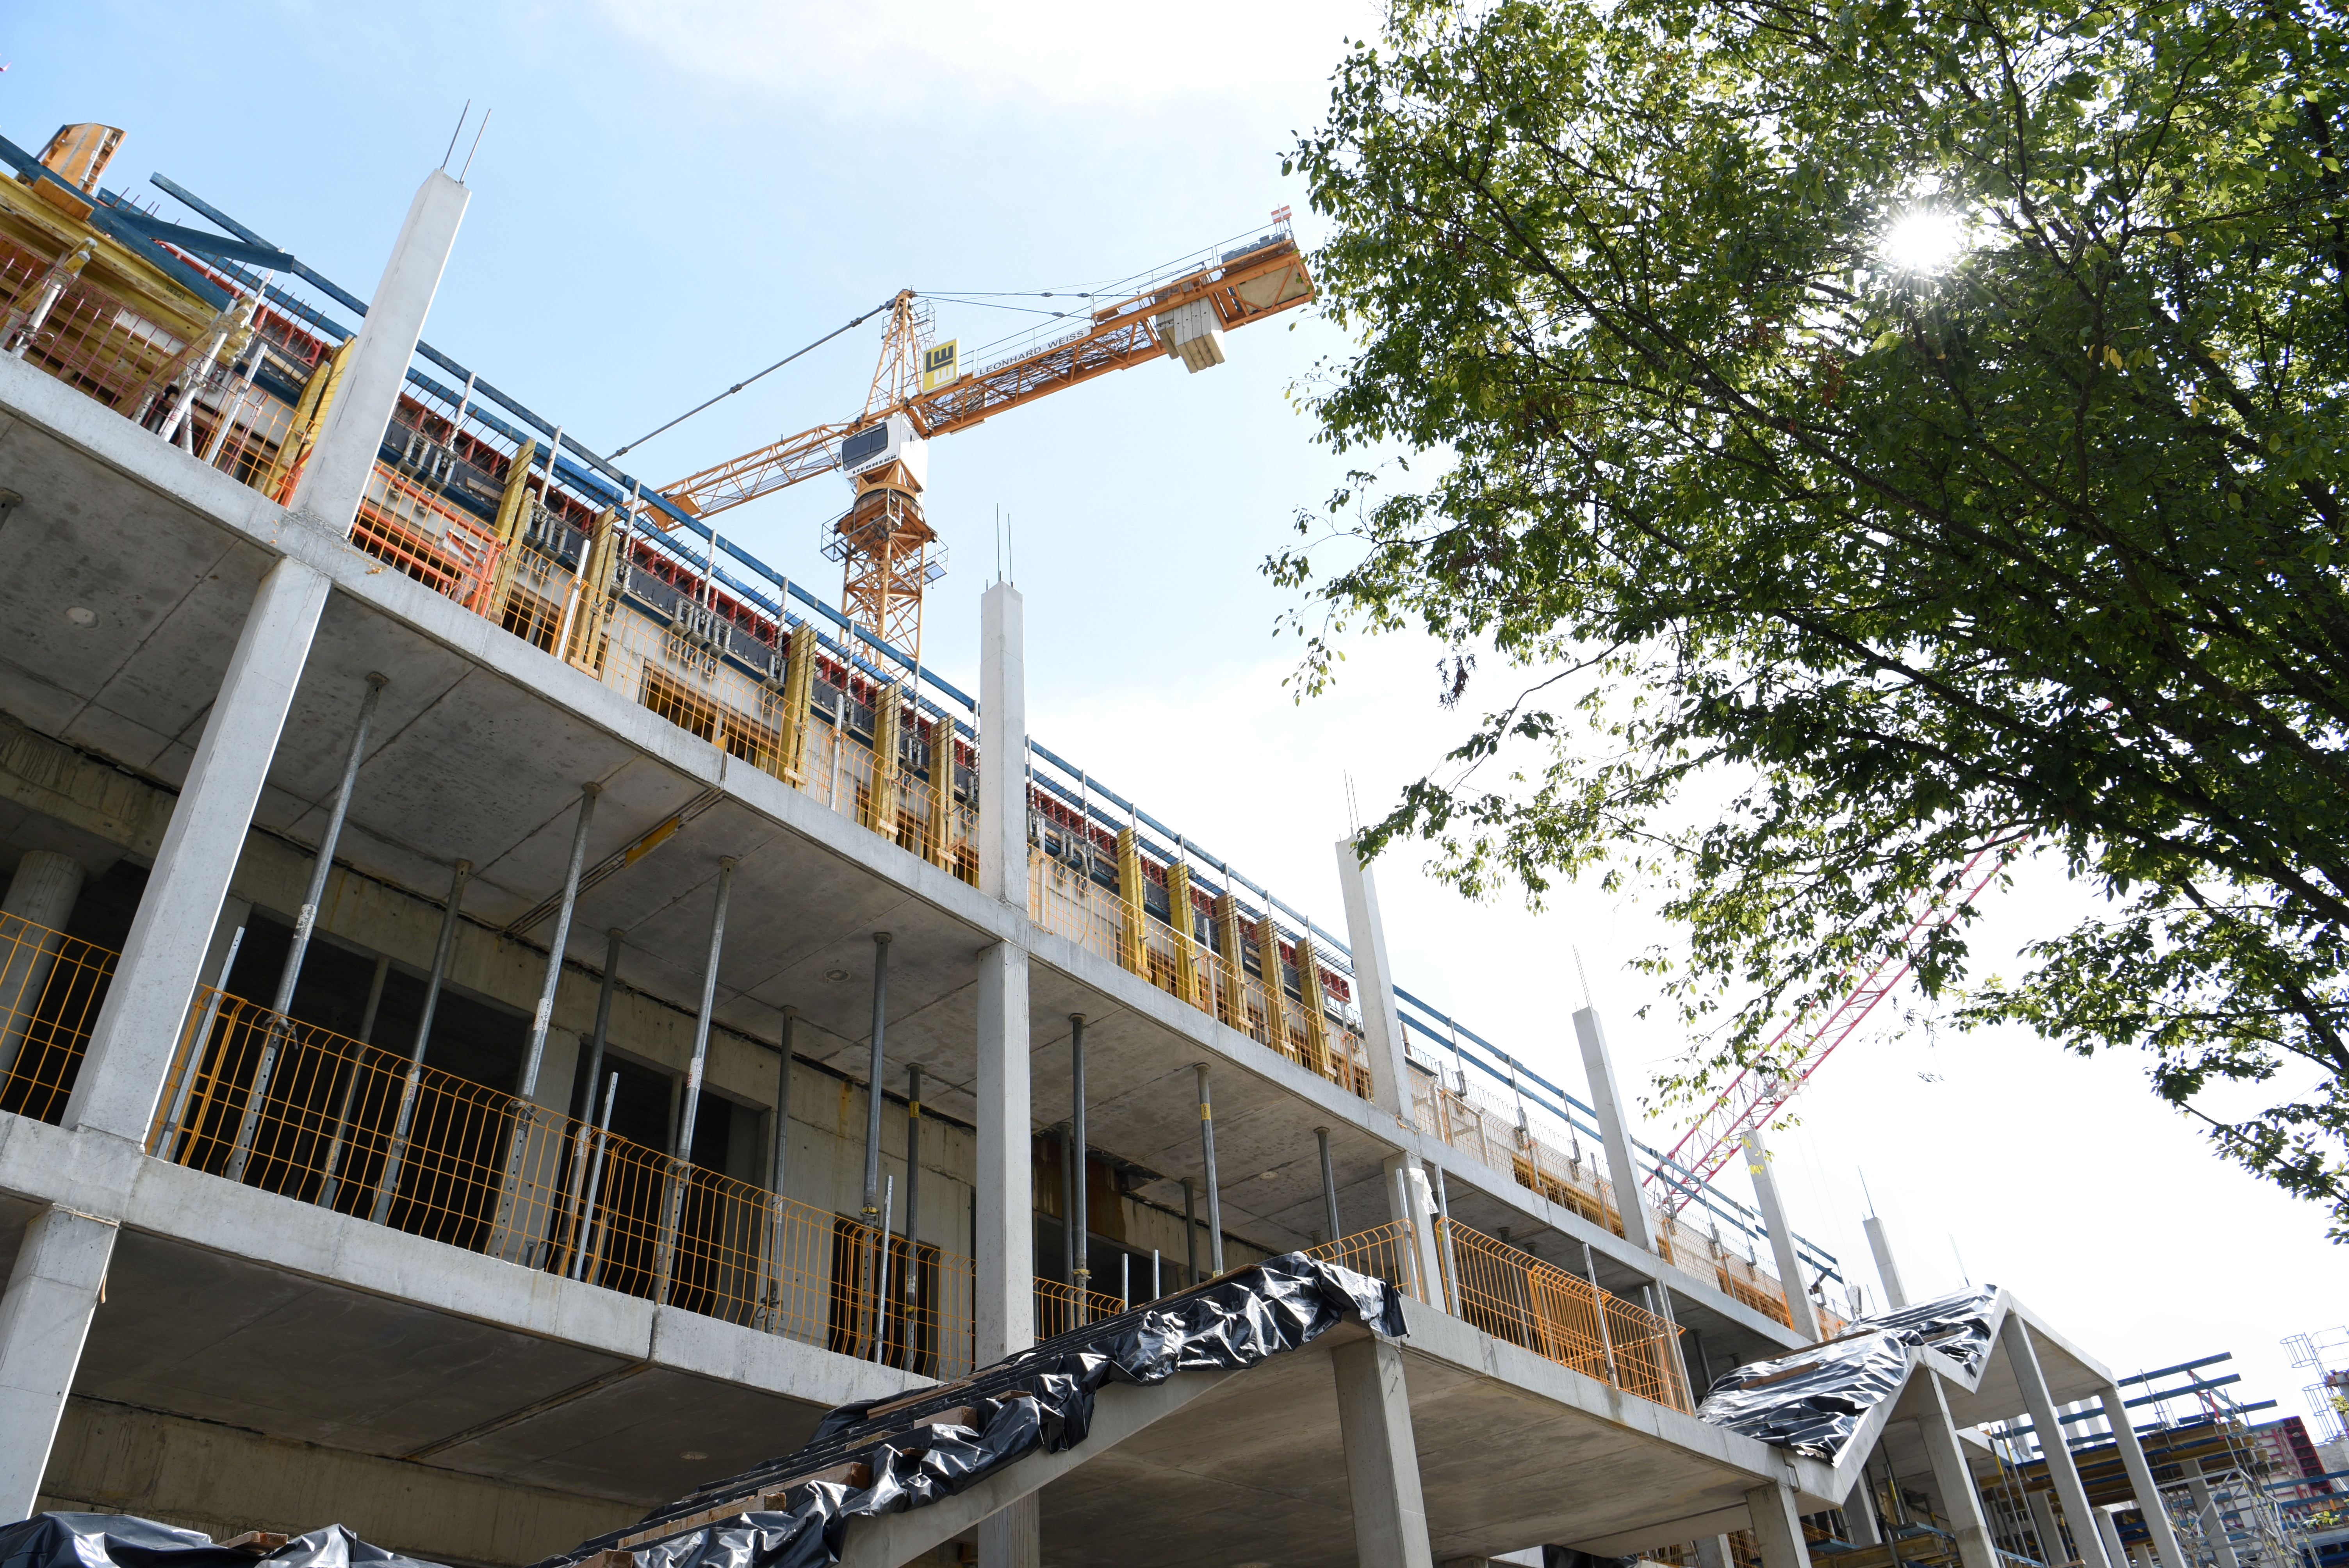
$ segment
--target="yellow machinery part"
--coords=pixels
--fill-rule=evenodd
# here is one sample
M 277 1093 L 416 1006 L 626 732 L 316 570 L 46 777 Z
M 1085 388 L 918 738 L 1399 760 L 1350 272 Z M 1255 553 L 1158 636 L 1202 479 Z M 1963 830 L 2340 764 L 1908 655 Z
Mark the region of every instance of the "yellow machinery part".
M 491 579 L 492 592 L 488 601 L 493 619 L 503 615 L 517 564 L 515 555 L 531 500 L 527 481 L 537 445 L 533 438 L 525 440 L 508 469 L 494 526 L 499 554 Z
M 1227 892 L 1216 899 L 1212 912 L 1219 949 L 1214 956 L 1218 976 L 1216 1014 L 1226 1025 L 1244 1032 L 1249 1027 L 1244 990 L 1243 933 L 1237 897 Z
M 1325 998 L 1318 962 L 1309 934 L 1300 933 L 1295 945 L 1295 962 L 1304 1015 L 1308 1067 L 1325 1077 L 1331 1076 Z
M 1145 916 L 1143 880 L 1135 830 L 1130 826 L 1120 830 L 1116 841 L 1121 917 L 1118 936 L 1118 951 L 1120 965 L 1136 975 L 1149 975 L 1143 923 Z
M 864 825 L 895 841 L 898 835 L 899 819 L 898 806 L 903 700 L 900 687 L 893 683 L 877 690 L 874 708 L 873 748 L 873 776 L 864 804 Z
M 1268 903 L 1267 913 L 1257 923 L 1257 936 L 1265 1003 L 1268 1043 L 1286 1056 L 1291 1048 L 1288 1028 L 1283 967 L 1277 927 L 1270 915 Z
M 812 626 L 804 624 L 789 634 L 781 694 L 778 704 L 779 769 L 782 777 L 796 786 L 804 786 L 804 754 L 809 730 L 816 637 Z
M 335 349 L 310 376 L 294 412 L 290 435 L 282 444 L 269 471 L 268 481 L 258 487 L 284 505 L 290 498 L 331 406 L 356 339 L 352 337 Z
M 1201 970 L 1197 961 L 1190 876 L 1187 865 L 1178 862 L 1167 867 L 1166 882 L 1169 903 L 1170 923 L 1175 935 L 1174 961 L 1174 994 L 1192 1006 L 1205 1008 L 1207 1005 L 1200 991 Z

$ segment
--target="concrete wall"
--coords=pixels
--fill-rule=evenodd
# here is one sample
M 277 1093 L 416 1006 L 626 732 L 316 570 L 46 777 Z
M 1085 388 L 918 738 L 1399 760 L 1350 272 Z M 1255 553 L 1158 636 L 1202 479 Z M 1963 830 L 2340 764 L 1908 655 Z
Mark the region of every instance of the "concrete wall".
M 631 1505 L 571 1495 L 262 1435 L 240 1428 L 166 1415 L 77 1396 L 68 1401 L 39 1500 L 44 1510 L 130 1513 L 202 1531 L 221 1540 L 254 1528 L 295 1534 L 339 1522 L 372 1543 L 445 1563 L 496 1568 L 524 1564 L 632 1521 L 640 1511 Z

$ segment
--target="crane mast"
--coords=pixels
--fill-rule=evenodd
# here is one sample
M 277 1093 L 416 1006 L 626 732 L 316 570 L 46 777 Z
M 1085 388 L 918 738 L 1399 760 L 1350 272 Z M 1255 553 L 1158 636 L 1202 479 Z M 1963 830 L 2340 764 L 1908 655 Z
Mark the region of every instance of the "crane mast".
M 945 571 L 945 552 L 922 510 L 928 440 L 1103 375 L 1163 357 L 1178 358 L 1192 374 L 1225 361 L 1224 333 L 1311 301 L 1315 288 L 1283 207 L 1268 232 L 1233 247 L 1187 258 L 1126 286 L 1122 296 L 1082 312 L 1050 340 L 1020 346 L 990 365 L 964 371 L 956 356 L 957 344 L 934 346 L 928 305 L 910 288 L 895 295 L 864 408 L 852 418 L 819 425 L 679 480 L 664 491 L 681 511 L 704 519 L 835 469 L 848 470 L 854 496 L 848 510 L 826 528 L 824 553 L 843 565 L 843 610 L 851 619 L 919 659 L 923 593 Z

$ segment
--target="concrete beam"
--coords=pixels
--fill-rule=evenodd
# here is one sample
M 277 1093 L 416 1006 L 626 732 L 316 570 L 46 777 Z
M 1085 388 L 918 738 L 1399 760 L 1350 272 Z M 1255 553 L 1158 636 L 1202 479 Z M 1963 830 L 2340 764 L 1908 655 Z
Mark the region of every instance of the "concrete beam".
M 1908 1297 L 1881 1220 L 1871 1213 L 1864 1219 L 1863 1225 L 1885 1295 L 1887 1308 L 1897 1311 L 1907 1307 Z
M 462 184 L 438 170 L 427 175 L 415 194 L 369 305 L 317 439 L 290 500 L 291 509 L 314 518 L 337 536 L 347 533 L 372 474 L 378 448 L 394 409 L 471 195 Z
M 118 1233 L 116 1223 L 55 1205 L 34 1219 L 23 1236 L 0 1306 L 0 1513 L 11 1522 L 36 1512 L 36 1501 Z
M 1929 1367 L 1920 1367 L 1917 1375 L 1930 1396 L 1930 1406 L 1919 1416 L 1920 1432 L 1935 1484 L 1956 1540 L 1963 1568 L 1998 1568 L 1999 1557 L 1941 1387 L 1940 1376 Z
M 985 591 L 981 606 L 978 886 L 982 895 L 1016 905 L 1024 914 L 1029 898 L 1028 794 L 1024 691 L 1024 601 L 1009 583 L 998 583 Z
M 1809 1568 L 1808 1551 L 1792 1489 L 1782 1483 L 1771 1483 L 1750 1490 L 1746 1495 L 1752 1527 L 1757 1540 L 1764 1568 Z
M 2099 1392 L 2100 1404 L 2116 1438 L 2130 1483 L 2147 1522 L 2152 1544 L 2164 1568 L 2188 1568 L 2177 1537 L 2119 1388 L 2109 1384 Z
M 1362 1568 L 1433 1568 L 1402 1353 L 1396 1344 L 1373 1334 L 1339 1346 L 1331 1353 L 1358 1560 Z
M 1573 1021 L 1589 1087 L 1593 1107 L 1601 1128 L 1610 1181 L 1620 1212 L 1626 1239 L 1646 1253 L 1658 1253 L 1654 1232 L 1641 1190 L 1623 1106 L 1611 1059 L 1595 1008 L 1587 1006 L 1574 1014 Z
M 2092 1510 L 2070 1452 L 2060 1434 L 2064 1431 L 2033 1342 L 2031 1330 L 2020 1313 L 2009 1310 L 1999 1333 L 2013 1374 L 2023 1395 L 2036 1433 L 2041 1434 L 2042 1449 L 2084 1568 L 2125 1568 L 2124 1564 L 2107 1561 L 2104 1542 L 2093 1526 Z
M 1009 944 L 997 944 L 978 954 L 978 1130 L 977 1133 L 976 1360 L 982 1367 L 1030 1346 L 1035 1339 L 1029 960 L 1026 952 Z
M 1759 1207 L 1763 1214 L 1793 1327 L 1808 1341 L 1819 1338 L 1817 1318 L 1806 1288 L 1800 1257 L 1775 1182 L 1768 1150 L 1760 1128 L 1744 1135 L 1746 1161 Z
M 1036 1494 L 1046 1485 L 1166 1416 L 1215 1391 L 1238 1372 L 1186 1370 L 1152 1387 L 1111 1384 L 1098 1391 L 1092 1426 L 1084 1441 L 1059 1453 L 1035 1452 L 956 1496 L 923 1508 L 849 1522 L 841 1560 L 843 1568 L 896 1568 Z

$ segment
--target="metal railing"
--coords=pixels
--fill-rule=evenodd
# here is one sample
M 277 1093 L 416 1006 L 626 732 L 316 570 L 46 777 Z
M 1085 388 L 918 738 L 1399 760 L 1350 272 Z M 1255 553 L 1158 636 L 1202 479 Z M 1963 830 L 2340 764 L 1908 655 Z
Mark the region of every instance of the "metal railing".
M 206 987 L 191 1014 L 148 1147 L 155 1157 L 465 1249 L 929 1376 L 954 1377 L 971 1369 L 974 1323 L 972 1260 L 924 1243 L 916 1249 L 861 1222 L 708 1171 L 513 1096 Z
M 119 954 L 12 914 L 0 914 L 0 1109 L 52 1123 L 59 1120 Z
M 1451 1292 L 1460 1317 L 1496 1338 L 1505 1339 L 1639 1398 L 1686 1413 L 1693 1408 L 1677 1344 L 1678 1328 L 1658 1315 L 1605 1291 L 1594 1284 L 1454 1221 L 1439 1220 Z

